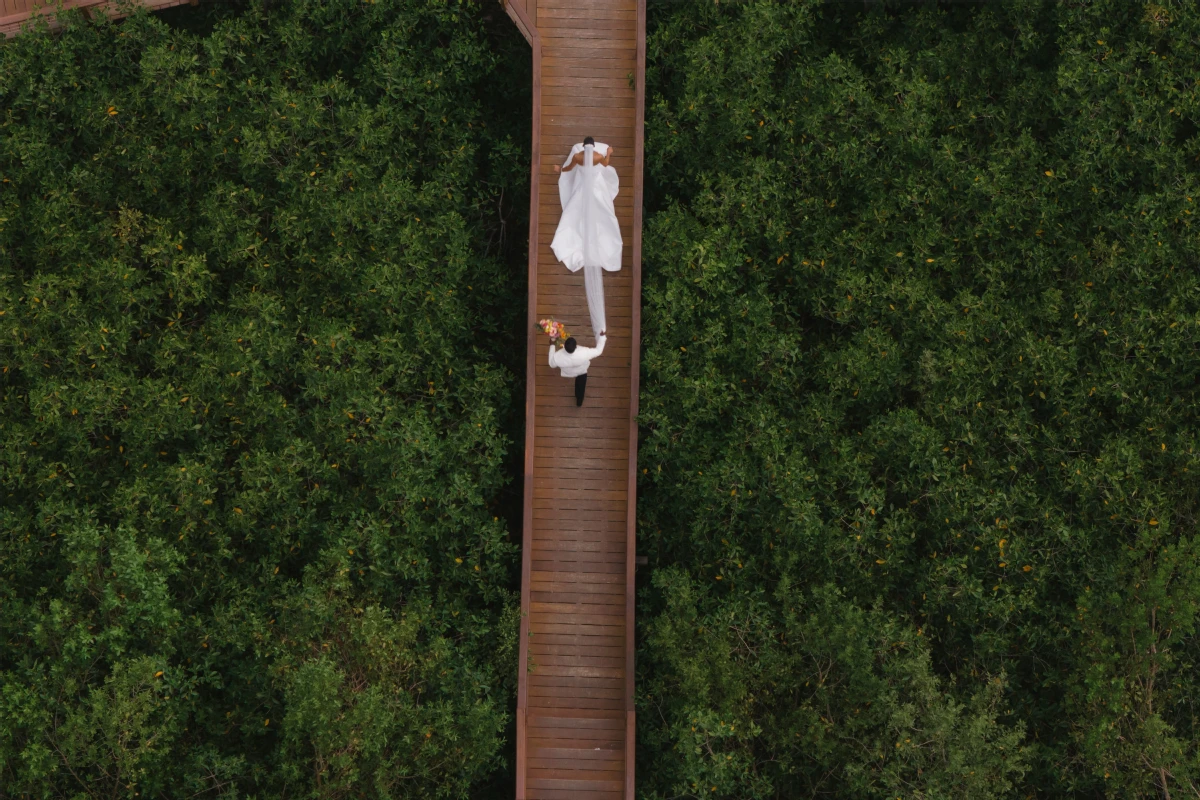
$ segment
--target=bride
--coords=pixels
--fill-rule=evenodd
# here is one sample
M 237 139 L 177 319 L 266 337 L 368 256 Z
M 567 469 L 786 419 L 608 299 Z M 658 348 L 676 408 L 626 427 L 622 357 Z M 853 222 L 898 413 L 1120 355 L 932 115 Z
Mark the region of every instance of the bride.
M 554 169 L 559 173 L 559 188 L 562 213 L 551 247 L 557 259 L 573 272 L 584 268 L 585 286 L 593 331 L 597 333 L 606 330 L 601 270 L 615 271 L 621 268 L 623 242 L 613 202 L 618 192 L 619 181 L 616 169 L 609 165 L 614 150 L 602 143 L 598 144 L 589 136 L 580 144 L 574 145 L 564 164 Z

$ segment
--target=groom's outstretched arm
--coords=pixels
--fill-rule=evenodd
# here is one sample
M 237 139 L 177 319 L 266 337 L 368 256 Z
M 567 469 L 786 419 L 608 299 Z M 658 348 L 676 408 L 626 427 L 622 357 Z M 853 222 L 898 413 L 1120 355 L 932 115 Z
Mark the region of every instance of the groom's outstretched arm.
M 606 336 L 600 336 L 596 347 L 589 348 L 577 347 L 576 352 L 577 354 L 582 351 L 587 360 L 594 359 L 602 354 L 606 341 Z

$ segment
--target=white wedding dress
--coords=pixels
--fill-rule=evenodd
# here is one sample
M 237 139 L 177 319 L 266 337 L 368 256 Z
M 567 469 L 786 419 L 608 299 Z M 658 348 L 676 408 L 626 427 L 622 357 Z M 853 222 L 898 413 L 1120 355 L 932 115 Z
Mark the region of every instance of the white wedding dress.
M 602 158 L 608 151 L 607 144 L 592 145 L 575 144 L 563 166 L 568 167 L 577 153 L 584 152 L 584 164 L 559 174 L 559 192 L 563 211 L 551 247 L 557 258 L 571 271 L 584 270 L 585 290 L 594 336 L 606 330 L 602 270 L 615 271 L 621 268 L 623 242 L 613 203 L 619 188 L 619 180 L 615 168 L 592 163 L 596 153 Z

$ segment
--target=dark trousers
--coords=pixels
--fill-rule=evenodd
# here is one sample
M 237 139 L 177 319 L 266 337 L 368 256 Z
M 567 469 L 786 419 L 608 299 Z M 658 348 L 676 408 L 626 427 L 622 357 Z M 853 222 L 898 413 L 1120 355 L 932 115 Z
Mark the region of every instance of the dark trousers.
M 587 378 L 587 373 L 576 376 L 575 383 L 575 395 L 577 403 L 577 406 L 581 406 L 583 402 Z

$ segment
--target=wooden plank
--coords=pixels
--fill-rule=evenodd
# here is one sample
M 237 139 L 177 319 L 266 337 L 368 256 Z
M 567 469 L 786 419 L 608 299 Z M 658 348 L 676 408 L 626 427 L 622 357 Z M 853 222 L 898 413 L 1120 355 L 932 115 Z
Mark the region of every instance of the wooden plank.
M 557 423 L 546 420 L 537 426 L 537 439 L 552 439 L 555 445 L 561 447 L 602 445 L 610 442 L 613 449 L 620 447 L 623 451 L 626 444 L 619 435 L 620 431 L 620 424 L 607 424 L 602 420 L 591 420 L 597 423 L 591 430 L 582 430 L 578 424 L 572 426 L 567 419 Z M 603 375 L 589 375 L 588 384 L 603 379 Z M 568 387 L 571 392 L 573 397 L 573 387 Z M 557 375 L 552 377 L 561 380 Z
M 553 541 L 563 544 L 603 544 L 623 552 L 625 545 L 625 516 L 612 514 L 602 515 L 581 519 L 574 515 L 577 524 L 565 526 L 559 523 L 560 516 L 565 516 L 566 512 L 561 510 L 544 509 L 535 517 L 539 528 L 531 540 L 539 550 L 549 550 Z
M 567 749 L 587 749 L 595 753 L 598 748 L 604 758 L 620 758 L 623 744 L 620 727 L 600 729 L 596 728 L 580 729 L 567 729 L 552 726 L 540 727 L 531 726 L 527 723 L 530 748 L 546 748 L 559 747 Z M 562 709 L 545 709 L 537 714 L 557 712 Z
M 582 295 L 583 287 L 583 276 L 578 273 L 569 272 L 565 266 L 559 266 L 557 258 L 550 271 L 543 272 L 538 277 L 538 286 L 549 291 L 556 291 L 586 300 L 586 295 Z M 605 301 L 615 299 L 629 301 L 633 291 L 628 281 L 623 281 L 623 274 L 618 271 L 605 273 L 604 290 Z M 554 240 L 553 230 L 547 230 L 546 243 L 546 249 L 550 248 L 550 242 Z M 612 311 L 619 311 L 615 307 Z
M 574 145 L 581 141 L 581 133 L 577 129 L 556 127 L 557 128 L 544 130 L 545 138 L 545 151 L 548 156 L 556 156 L 558 160 L 550 162 L 562 164 L 568 154 Z M 598 140 L 613 147 L 623 153 L 628 149 L 634 146 L 634 136 L 624 131 L 613 130 L 606 133 L 606 138 Z M 628 225 L 630 220 L 618 220 Z
M 566 769 L 571 773 L 570 778 L 574 780 L 621 780 L 621 771 L 613 772 L 605 768 L 604 764 L 599 764 L 593 761 L 579 764 L 559 766 L 555 765 L 559 769 Z M 554 773 L 543 767 L 530 769 L 530 779 L 541 779 L 554 777 Z
M 548 634 L 536 636 L 533 643 L 539 648 L 538 652 L 560 652 L 556 651 L 549 651 L 543 648 L 562 648 L 562 652 L 576 653 L 581 652 L 595 652 L 602 655 L 610 655 L 617 653 L 624 655 L 625 650 L 622 637 L 618 633 L 605 636 L 597 636 L 580 633 L 573 634 Z M 622 687 L 615 685 L 611 688 L 618 689 Z
M 527 795 L 530 800 L 618 800 L 624 796 L 620 791 L 585 791 L 539 788 L 530 790 L 536 793 Z
M 553 614 L 555 619 L 566 618 L 574 616 L 593 620 L 597 623 L 624 624 L 624 615 L 622 611 L 613 611 L 610 607 L 601 605 L 556 603 L 531 603 L 530 610 L 534 613 Z
M 589 89 L 578 90 L 572 89 L 559 94 L 543 95 L 544 100 L 554 105 L 567 106 L 576 109 L 594 108 L 603 110 L 617 109 L 633 111 L 634 98 L 625 94 L 619 96 L 598 94 L 599 90 Z M 631 158 L 624 165 L 618 159 L 623 150 L 613 147 L 619 151 L 609 159 L 609 165 L 627 174 L 632 162 Z M 565 153 L 562 159 L 548 160 L 542 162 L 546 167 L 555 164 L 561 165 L 566 157 Z
M 604 771 L 613 770 L 624 772 L 624 760 L 620 754 L 615 754 L 611 749 L 594 747 L 539 747 L 537 750 L 539 759 L 545 759 L 545 768 L 555 768 L 571 772 L 578 770 L 597 770 Z
M 614 612 L 620 611 L 623 605 L 623 592 L 605 592 L 586 586 L 574 590 L 568 586 L 557 586 L 533 585 L 530 591 L 531 602 L 584 602 L 594 604 L 607 604 L 612 606 Z M 591 628 L 605 629 L 613 626 L 595 625 L 590 620 L 559 620 L 555 617 L 555 622 L 545 622 L 545 626 L 556 624 L 582 626 L 579 631 L 585 631 Z M 570 631 L 564 630 L 546 631 L 561 633 Z M 606 629 L 599 633 L 609 633 Z M 544 625 L 539 620 L 538 625 Z M 623 628 L 622 624 L 616 628 Z
M 545 470 L 549 473 L 559 476 L 565 484 L 597 474 L 605 481 L 624 482 L 626 466 L 622 459 L 610 454 L 601 459 L 535 457 L 535 470 Z M 548 407 L 553 407 L 553 404 L 544 404 Z
M 579 18 L 546 15 L 540 18 L 537 23 L 540 35 L 547 39 L 553 36 L 577 35 L 582 38 L 602 38 L 610 33 L 627 34 L 633 39 L 637 34 L 636 20 L 627 18 L 589 18 L 585 24 L 575 21 Z
M 543 19 L 581 20 L 587 21 L 596 20 L 637 20 L 636 11 L 625 7 L 613 7 L 594 9 L 579 7 L 572 5 L 548 5 L 544 2 L 540 2 L 538 10 L 539 25 Z
M 624 670 L 620 668 L 614 668 L 591 666 L 579 666 L 535 665 L 535 672 L 546 675 L 587 676 L 601 677 L 624 678 L 625 674 Z
M 626 515 L 623 510 L 602 511 L 587 515 L 580 515 L 576 511 L 563 508 L 538 508 L 533 510 L 536 529 L 531 540 L 540 547 L 552 538 L 559 541 L 603 541 L 615 546 L 622 543 L 627 539 L 625 527 Z
M 619 539 L 607 540 L 590 538 L 582 541 L 575 541 L 559 538 L 537 542 L 536 547 L 539 551 L 559 551 L 579 554 L 588 553 L 596 554 L 614 552 L 624 554 L 625 542 L 623 534 Z
M 612 625 L 582 624 L 578 625 L 558 622 L 548 622 L 544 623 L 534 621 L 529 625 L 534 635 L 548 634 L 576 636 L 617 637 L 623 635 L 623 625 L 617 624 Z
M 595 628 L 597 633 L 608 634 L 607 628 L 614 627 L 623 628 L 623 618 L 618 616 L 623 609 L 623 587 L 617 587 L 618 591 L 606 591 L 604 586 L 582 584 L 575 586 L 568 584 L 557 585 L 533 584 L 530 592 L 531 602 L 586 603 L 592 605 L 608 605 L 611 609 L 610 616 L 602 618 L 578 617 L 574 618 L 545 615 L 536 618 L 531 615 L 529 619 L 539 627 L 554 625 L 574 625 L 572 631 L 560 630 L 546 631 L 555 633 L 574 632 L 586 633 Z M 611 623 L 607 621 L 616 617 Z
M 624 677 L 604 677 L 573 675 L 546 675 L 536 672 L 530 672 L 529 677 L 531 692 L 533 687 L 549 688 L 554 687 L 565 690 L 577 690 L 606 689 L 619 693 L 623 693 Z M 550 708 L 537 705 L 533 710 L 540 713 Z M 597 709 L 579 709 L 580 712 L 593 712 Z M 557 707 L 553 710 L 562 711 L 562 707 Z
M 591 654 L 608 657 L 624 657 L 624 647 L 603 644 L 599 645 L 568 643 L 555 643 L 538 641 L 531 644 L 531 652 L 538 654 L 572 655 Z M 621 687 L 612 687 L 609 691 L 620 694 Z
M 624 760 L 622 731 L 570 731 L 558 729 L 530 731 L 530 749 L 545 750 L 561 749 L 566 750 L 583 750 L 593 754 L 590 758 L 603 761 L 609 760 L 620 761 Z
M 593 416 L 602 419 L 611 419 L 615 414 L 619 421 L 624 421 L 628 402 L 629 382 L 625 380 L 592 380 L 604 374 L 599 369 L 606 363 L 605 359 L 615 362 L 617 367 L 627 367 L 629 355 L 628 348 L 613 348 L 612 352 L 606 347 L 604 354 L 593 360 L 588 372 L 588 382 L 586 396 L 592 400 L 591 406 L 612 406 L 613 412 L 606 415 L 598 412 L 581 410 L 572 413 L 571 420 L 590 420 Z M 538 393 L 537 398 L 549 401 L 561 398 L 574 397 L 574 378 L 562 378 L 561 374 L 550 376 L 557 377 L 565 383 L 557 389 Z M 593 373 L 592 368 L 597 368 L 597 372 Z
M 531 684 L 546 686 L 561 686 L 583 688 L 622 688 L 623 679 L 617 678 L 570 676 L 554 676 L 538 675 L 530 677 Z M 538 709 L 536 713 L 542 713 Z
M 625 555 L 626 538 L 623 519 L 615 524 L 606 518 L 584 525 L 576 526 L 552 525 L 548 522 L 546 530 L 539 530 L 532 543 L 535 559 L 552 559 L 601 561 L 623 559 Z
M 536 571 L 531 572 L 531 579 L 535 582 L 566 582 L 582 584 L 593 584 L 597 585 L 620 584 L 623 591 L 624 583 L 624 576 L 613 576 L 607 573 L 595 573 L 563 572 L 555 570 L 546 572 Z
M 613 563 L 619 563 L 616 559 L 624 559 L 626 554 L 622 551 L 579 553 L 544 549 L 535 543 L 534 560 L 547 561 L 551 563 L 572 565 L 577 564 L 595 564 L 606 563 L 600 556 L 611 558 Z M 600 530 L 567 530 L 555 529 L 546 534 L 561 542 L 592 542 L 603 541 L 615 547 L 626 538 L 623 530 L 604 531 Z M 563 559 L 574 559 L 581 556 L 586 557 L 586 560 L 572 561 Z
M 616 772 L 595 768 L 586 768 L 586 765 L 576 765 L 575 769 L 570 767 L 570 781 L 575 782 L 585 781 L 590 782 L 609 782 L 614 781 L 618 782 L 618 788 L 622 776 L 621 772 Z M 541 782 L 559 778 L 556 770 L 548 770 L 544 768 L 531 768 L 529 775 L 531 786 Z
M 578 769 L 586 765 L 595 769 L 615 771 L 622 774 L 624 769 L 623 759 L 613 757 L 611 753 L 601 752 L 590 752 L 586 750 L 572 750 L 560 748 L 539 748 L 538 758 L 547 768 L 569 770 Z M 574 753 L 583 753 L 587 755 L 573 756 Z
M 583 792 L 592 791 L 621 792 L 623 787 L 621 780 L 578 780 L 569 778 L 564 775 L 556 778 L 528 778 L 528 785 L 530 789 L 554 789 L 571 791 L 571 797 L 581 797 Z M 545 797 L 544 794 L 539 793 L 537 797 Z
M 583 500 L 576 498 L 533 498 L 533 510 L 559 511 L 616 512 L 623 516 L 626 511 L 625 497 L 619 500 Z
M 608 698 L 591 698 L 574 695 L 570 696 L 556 696 L 530 695 L 539 706 L 547 708 L 565 708 L 599 710 L 618 710 L 623 708 L 624 703 L 622 699 Z
M 636 29 L 622 32 L 610 31 L 607 35 L 579 36 L 568 30 L 553 30 L 540 32 L 544 56 L 557 53 L 581 50 L 586 51 L 609 51 L 616 57 L 634 59 L 629 54 L 635 45 Z M 628 91 L 632 98 L 633 92 Z
M 576 325 L 591 325 L 582 280 L 577 284 L 568 276 L 546 275 L 538 283 L 539 289 L 547 295 L 543 299 L 543 313 L 547 313 L 567 324 L 569 316 Z M 604 289 L 606 304 L 606 315 L 612 324 L 610 333 L 621 334 L 621 338 L 628 341 L 628 330 L 632 314 L 631 310 L 625 306 L 631 301 L 632 293 L 628 285 L 623 285 L 618 277 L 605 281 Z M 562 268 L 558 262 L 543 265 L 545 269 L 556 271 Z M 538 340 L 539 349 L 549 341 Z M 561 306 L 564 311 L 557 311 Z M 550 246 L 547 241 L 546 248 Z
M 624 595 L 624 582 L 616 583 L 586 581 L 564 577 L 556 580 L 546 579 L 533 579 L 531 586 L 531 603 L 542 598 L 550 602 L 583 602 L 597 604 L 611 604 L 613 598 Z M 580 573 L 570 573 L 569 575 L 580 576 Z
M 618 435 L 628 424 L 627 403 L 618 407 L 612 402 L 614 390 L 627 392 L 630 382 L 627 373 L 629 358 L 613 358 L 606 361 L 601 357 L 594 360 L 588 371 L 586 397 L 602 400 L 599 405 L 613 406 L 606 415 L 592 410 L 581 409 L 545 415 L 538 428 L 538 433 L 582 440 L 595 439 L 622 439 Z M 548 386 L 536 395 L 536 399 L 574 398 L 575 378 L 563 378 L 558 369 L 552 369 L 547 365 L 543 374 L 539 368 L 540 375 Z M 609 448 L 625 451 L 625 442 L 613 443 Z
M 611 441 L 616 448 L 622 422 L 629 426 L 629 420 L 616 420 L 594 419 L 582 416 L 582 413 L 573 420 L 542 420 L 538 426 L 538 438 L 554 438 L 558 446 L 570 447 L 571 443 L 590 444 L 594 445 Z M 604 379 L 604 373 L 594 374 L 588 370 L 588 384 Z M 563 389 L 574 397 L 575 386 L 569 385 Z M 580 419 L 588 420 L 588 428 L 585 432 L 580 426 Z M 566 380 L 555 375 L 551 375 L 551 379 Z M 571 384 L 576 382 L 571 378 Z
M 535 460 L 556 460 L 591 459 L 604 460 L 613 459 L 624 460 L 626 455 L 623 449 L 615 452 L 602 444 L 595 446 L 555 447 L 549 444 L 539 447 L 535 455 Z
M 568 571 L 617 572 L 622 570 L 625 560 L 625 553 L 621 550 L 606 552 L 580 552 L 545 549 L 534 545 L 533 561 L 547 567 Z M 622 532 L 614 531 L 612 535 L 606 538 L 614 544 L 624 538 Z M 587 534 L 596 534 L 598 531 L 588 531 Z M 543 569 L 535 566 L 534 570 Z M 587 538 L 594 539 L 594 535 Z
M 578 453 L 555 456 L 535 455 L 535 468 L 544 469 L 546 477 L 569 476 L 571 481 L 559 480 L 559 484 L 570 485 L 575 481 L 603 480 L 614 488 L 624 490 L 625 467 L 624 448 L 606 451 L 578 448 Z M 543 413 L 551 413 L 550 409 L 564 409 L 553 413 L 568 413 L 577 414 L 581 425 L 586 425 L 587 417 L 582 414 L 587 409 L 613 409 L 617 407 L 612 398 L 592 397 L 593 380 L 602 383 L 599 379 L 589 379 L 583 407 L 576 407 L 573 391 L 556 398 L 539 396 L 537 402 L 538 408 L 544 408 Z
M 626 415 L 630 382 L 627 375 L 621 374 L 627 369 L 631 354 L 609 353 L 606 347 L 604 355 L 594 359 L 589 367 L 586 396 L 594 401 L 591 405 L 611 406 L 610 413 L 604 414 L 593 410 L 584 410 L 556 415 L 586 427 L 578 432 L 586 434 L 590 428 L 602 430 L 617 427 L 621 422 L 628 423 Z M 545 377 L 550 385 L 536 395 L 540 399 L 551 400 L 557 398 L 574 397 L 575 378 L 564 378 L 556 367 L 552 370 L 547 364 Z
M 536 636 L 541 633 L 565 634 L 565 636 L 620 636 L 624 629 L 624 623 L 617 614 L 620 610 L 619 606 L 612 609 L 612 613 L 604 618 L 577 620 L 562 619 L 552 615 L 546 615 L 546 621 L 542 621 L 541 616 L 529 615 L 529 629 Z M 543 599 L 531 596 L 529 602 L 564 602 L 564 596 L 552 595 Z M 602 595 L 587 596 L 580 595 L 582 600 L 599 606 Z
M 620 574 L 624 580 L 625 567 L 623 554 L 617 554 L 619 561 L 615 557 L 612 561 L 592 560 L 568 561 L 560 560 L 542 560 L 535 551 L 532 566 L 535 571 L 553 571 L 605 574 Z
M 560 482 L 547 475 L 548 480 L 535 483 L 534 498 L 559 499 L 570 501 L 614 501 L 620 503 L 623 509 L 627 494 L 624 486 L 618 489 L 609 488 L 613 483 L 602 478 L 590 479 L 583 479 L 570 483 Z
M 534 662 L 541 666 L 598 666 L 616 668 L 622 667 L 624 663 L 624 651 L 615 656 L 592 653 L 586 654 L 575 654 L 545 653 L 538 655 Z M 562 692 L 563 697 L 570 693 Z M 623 709 L 623 703 L 617 707 Z
M 555 54 L 546 56 L 545 63 L 560 68 L 560 73 L 589 75 L 593 74 L 608 73 L 624 74 L 627 79 L 634 66 L 634 59 L 621 55 L 614 55 L 614 51 L 608 51 L 597 48 L 583 49 L 582 48 L 555 48 Z
M 630 4 L 625 0 L 541 0 L 541 7 L 546 9 L 565 8 L 585 10 L 589 13 L 601 12 L 608 10 L 621 10 L 627 8 Z
M 593 524 L 576 526 L 570 525 L 568 520 L 551 519 L 543 520 L 539 516 L 536 520 L 539 529 L 535 536 L 535 545 L 539 554 L 552 552 L 540 548 L 552 537 L 555 541 L 569 543 L 605 543 L 614 547 L 623 546 L 626 539 L 623 519 L 616 522 L 609 519 L 601 520 L 601 524 Z M 559 510 L 553 513 L 566 514 L 565 510 Z M 621 555 L 625 555 L 622 550 Z
M 624 508 L 610 511 L 598 512 L 588 517 L 597 521 L 597 525 L 593 526 L 582 524 L 575 527 L 581 538 L 593 538 L 587 534 L 602 530 L 611 531 L 614 543 L 624 539 L 624 525 L 626 521 L 626 514 Z M 551 524 L 558 522 L 568 522 L 579 519 L 579 515 L 573 511 L 559 508 L 533 508 L 532 516 L 539 526 Z M 565 533 L 562 538 L 576 538 Z M 603 527 L 598 523 L 604 523 Z
M 575 731 L 601 731 L 622 730 L 624 723 L 623 715 L 616 713 L 604 713 L 539 710 L 530 712 L 526 721 L 531 727 L 539 730 L 553 728 L 565 729 Z
M 586 107 L 580 107 L 574 104 L 548 104 L 543 110 L 544 125 L 551 130 L 556 127 L 560 128 L 573 125 L 579 118 L 600 126 L 597 130 L 602 132 L 611 131 L 618 136 L 631 126 L 637 112 L 633 107 L 601 109 Z M 603 141 L 598 134 L 592 134 L 597 141 Z M 608 63 L 618 64 L 617 60 Z M 595 57 L 589 54 L 588 59 Z
M 611 760 L 623 763 L 623 742 L 619 739 L 590 738 L 586 739 L 532 738 L 528 739 L 530 758 L 536 757 L 535 754 L 566 752 L 581 753 L 580 758 L 604 761 Z
M 558 551 L 545 552 L 535 547 L 533 555 L 533 570 L 538 571 L 546 571 L 554 569 L 564 572 L 625 572 L 625 553 L 565 553 Z
M 592 511 L 611 510 L 625 511 L 627 507 L 627 492 L 609 489 L 609 484 L 598 481 L 588 484 L 569 487 L 559 486 L 552 476 L 547 476 L 543 481 L 535 480 L 533 502 L 535 508 L 575 509 Z
M 612 452 L 623 453 L 628 444 L 617 436 L 618 429 L 614 427 L 582 432 L 578 426 L 561 425 L 553 426 L 547 424 L 538 426 L 537 435 L 537 444 L 544 446 L 564 449 L 581 448 L 595 448 L 610 444 Z M 589 376 L 589 384 L 601 380 L 603 376 Z M 573 387 L 569 396 L 573 399 Z M 547 474 L 546 478 L 552 478 L 552 474 Z

